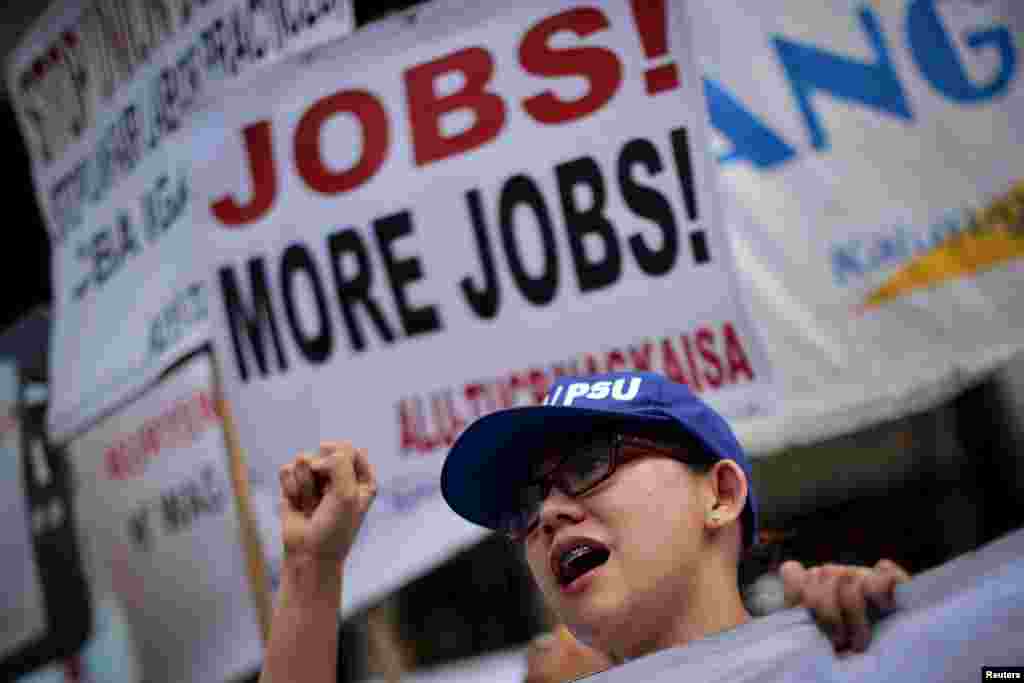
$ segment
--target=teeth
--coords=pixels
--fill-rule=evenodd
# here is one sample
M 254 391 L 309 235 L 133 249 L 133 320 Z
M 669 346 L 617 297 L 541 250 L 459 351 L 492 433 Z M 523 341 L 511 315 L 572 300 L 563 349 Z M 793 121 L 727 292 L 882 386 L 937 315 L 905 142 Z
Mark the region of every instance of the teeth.
M 580 545 L 572 548 L 562 556 L 561 564 L 566 565 L 584 554 L 593 550 L 593 548 L 584 545 Z
M 559 564 L 563 575 L 570 571 L 572 563 L 584 555 L 595 550 L 595 549 L 587 545 L 577 545 L 568 550 L 561 556 Z
M 590 545 L 587 541 L 568 546 L 558 557 L 557 562 L 553 568 L 556 577 L 559 583 L 564 586 L 580 576 L 601 565 L 607 560 L 609 553 L 606 549 L 598 545 Z

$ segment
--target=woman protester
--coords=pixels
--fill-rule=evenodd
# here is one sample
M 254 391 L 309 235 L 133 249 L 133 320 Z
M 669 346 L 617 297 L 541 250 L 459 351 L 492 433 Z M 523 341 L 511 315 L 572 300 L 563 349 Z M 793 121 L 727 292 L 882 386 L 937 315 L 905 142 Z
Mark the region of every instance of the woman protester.
M 441 492 L 451 508 L 466 520 L 506 534 L 519 547 L 544 598 L 578 641 L 598 651 L 616 664 L 736 628 L 751 619 L 739 593 L 738 570 L 741 557 L 757 536 L 757 506 L 749 461 L 725 419 L 683 386 L 654 373 L 625 372 L 556 381 L 543 405 L 500 410 L 476 420 L 459 437 L 446 458 L 441 477 Z M 261 681 L 334 681 L 337 652 L 337 619 L 345 559 L 376 490 L 376 476 L 366 453 L 347 443 L 324 444 L 317 455 L 302 454 L 281 470 L 281 507 L 285 553 L 280 589 Z M 869 611 L 891 607 L 894 586 L 910 577 L 894 563 L 882 560 L 873 569 L 832 565 L 807 570 L 793 561 L 781 569 L 789 602 L 809 607 L 839 654 L 864 651 L 870 639 Z

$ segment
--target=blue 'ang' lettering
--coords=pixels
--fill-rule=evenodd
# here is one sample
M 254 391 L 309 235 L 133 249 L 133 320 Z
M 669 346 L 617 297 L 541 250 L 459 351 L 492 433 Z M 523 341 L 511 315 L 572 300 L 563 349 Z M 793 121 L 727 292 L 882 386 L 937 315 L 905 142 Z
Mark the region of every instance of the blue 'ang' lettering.
M 811 146 L 819 152 L 830 148 L 829 134 L 813 104 L 813 96 L 823 94 L 871 109 L 881 114 L 906 122 L 914 121 L 914 112 L 890 53 L 889 41 L 876 12 L 864 3 L 857 12 L 856 20 L 874 57 L 872 61 L 861 61 L 833 53 L 823 48 L 794 41 L 781 36 L 771 38 L 775 53 L 803 121 Z M 918 70 L 931 88 L 947 99 L 959 105 L 978 105 L 1005 94 L 1016 76 L 1018 64 L 1014 34 L 1003 24 L 967 30 L 962 37 L 970 53 L 995 52 L 999 59 L 998 69 L 990 77 L 979 82 L 973 81 L 939 15 L 935 0 L 911 0 L 906 4 L 905 43 Z M 761 172 L 771 170 L 796 158 L 795 146 L 745 105 L 721 83 L 705 77 L 704 84 L 712 125 L 730 142 L 732 149 L 718 158 L 724 164 L 746 160 Z

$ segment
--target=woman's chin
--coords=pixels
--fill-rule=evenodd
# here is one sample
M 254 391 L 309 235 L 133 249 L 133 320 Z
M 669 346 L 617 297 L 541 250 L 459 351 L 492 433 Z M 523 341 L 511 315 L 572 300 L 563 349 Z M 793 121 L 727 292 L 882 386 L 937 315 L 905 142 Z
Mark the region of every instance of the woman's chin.
M 574 600 L 569 604 L 563 602 L 561 611 L 567 624 L 575 637 L 586 645 L 602 650 L 601 641 L 607 640 L 622 627 L 628 628 L 629 622 L 626 606 L 623 601 L 603 591 L 595 591 L 584 599 Z

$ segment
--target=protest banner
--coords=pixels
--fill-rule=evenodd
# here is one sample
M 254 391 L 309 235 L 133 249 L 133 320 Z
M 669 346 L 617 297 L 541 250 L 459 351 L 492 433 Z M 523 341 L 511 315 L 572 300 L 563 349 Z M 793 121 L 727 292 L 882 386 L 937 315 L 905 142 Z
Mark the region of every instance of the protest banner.
M 746 445 L 761 454 L 796 444 L 807 444 L 930 407 L 952 396 L 1024 349 L 1024 305 L 1020 296 L 1024 250 L 1024 86 L 1020 75 L 1024 6 L 1012 0 L 904 0 L 886 3 L 834 1 L 810 5 L 796 0 L 767 4 L 751 1 L 727 4 L 690 3 L 721 174 L 726 215 L 741 285 L 776 372 L 781 398 L 776 415 L 743 421 L 739 428 Z
M 519 683 L 527 679 L 526 654 L 523 648 L 510 648 L 450 662 L 446 664 L 403 673 L 401 680 L 413 683 Z M 369 679 L 368 683 L 390 683 L 391 679 L 381 676 L 375 676 Z
M 431 3 L 237 83 L 196 117 L 190 145 L 198 151 L 194 221 L 217 260 L 211 306 L 225 385 L 252 475 L 254 503 L 265 514 L 266 546 L 280 557 L 276 508 L 279 466 L 324 440 L 346 439 L 369 450 L 381 487 L 347 567 L 343 612 L 347 613 L 422 573 L 483 534 L 452 514 L 439 495 L 439 473 L 447 448 L 470 420 L 499 407 L 540 403 L 555 375 L 634 367 L 663 372 L 689 385 L 730 416 L 756 414 L 770 398 L 770 371 L 737 294 L 729 246 L 721 227 L 699 78 L 694 67 L 687 14 L 680 3 L 617 1 L 600 4 L 534 2 L 508 7 L 462 2 Z M 595 387 L 591 390 L 627 394 L 625 387 Z
M 54 321 L 50 348 L 53 400 L 48 417 L 50 436 L 62 443 L 157 378 L 170 364 L 208 339 L 207 266 L 186 216 L 191 195 L 191 151 L 175 137 L 188 123 L 196 102 L 232 79 L 285 55 L 350 32 L 355 24 L 350 0 L 310 3 L 297 0 L 152 0 L 126 3 L 109 0 L 58 0 L 40 17 L 8 60 L 5 80 L 28 147 L 38 203 L 50 236 Z
M 214 405 L 212 366 L 207 356 L 199 355 L 171 374 L 168 378 L 70 444 L 81 487 L 78 500 L 84 535 L 89 541 L 101 594 L 115 595 L 137 652 L 137 663 L 143 680 L 172 682 L 225 680 L 258 669 L 262 647 L 257 606 L 250 588 L 221 422 Z
M 686 680 L 719 681 L 753 680 L 770 682 L 914 680 L 945 681 L 986 680 L 981 670 L 1024 666 L 1024 641 L 1019 636 L 1024 619 L 1024 530 L 1018 530 L 975 551 L 953 559 L 895 587 L 895 609 L 873 625 L 873 636 L 867 652 L 845 657 L 836 656 L 831 642 L 806 609 L 794 608 L 749 621 L 732 630 L 642 657 L 587 678 L 590 683 L 645 681 L 664 683 Z

